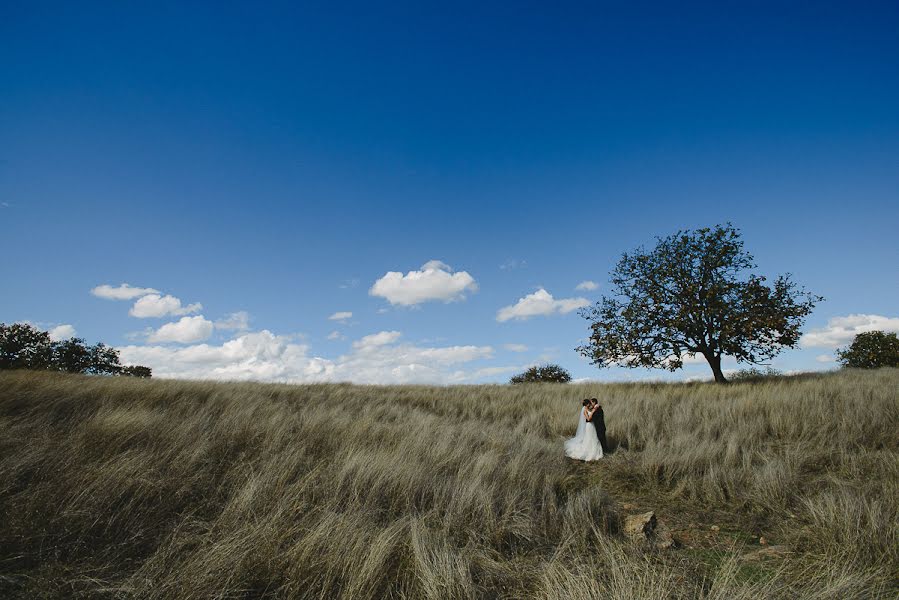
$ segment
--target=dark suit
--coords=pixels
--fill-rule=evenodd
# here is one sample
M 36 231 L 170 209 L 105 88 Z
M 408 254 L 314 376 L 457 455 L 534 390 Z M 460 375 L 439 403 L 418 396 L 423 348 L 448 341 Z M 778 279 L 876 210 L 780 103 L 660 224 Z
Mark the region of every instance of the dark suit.
M 590 420 L 594 425 L 598 440 L 604 452 L 607 452 L 606 427 L 604 419 L 604 413 L 601 406 L 597 406 Z

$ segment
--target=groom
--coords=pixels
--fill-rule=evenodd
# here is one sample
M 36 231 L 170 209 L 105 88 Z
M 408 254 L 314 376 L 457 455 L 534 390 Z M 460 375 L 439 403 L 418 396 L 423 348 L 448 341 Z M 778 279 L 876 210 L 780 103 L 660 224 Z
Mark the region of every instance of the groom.
M 596 398 L 591 398 L 590 403 L 592 414 L 588 420 L 594 424 L 597 437 L 604 453 L 608 453 L 606 435 L 606 427 L 604 419 L 604 413 L 602 408 Z

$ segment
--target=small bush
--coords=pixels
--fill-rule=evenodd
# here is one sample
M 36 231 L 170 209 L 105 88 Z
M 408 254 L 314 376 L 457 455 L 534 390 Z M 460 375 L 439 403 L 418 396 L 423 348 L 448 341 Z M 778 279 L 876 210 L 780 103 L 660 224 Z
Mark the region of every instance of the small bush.
M 899 340 L 896 333 L 886 333 L 882 331 L 873 331 L 858 334 L 848 348 L 837 351 L 838 360 L 844 367 L 868 369 L 883 367 L 899 367 Z
M 731 382 L 754 382 L 782 376 L 783 374 L 779 371 L 770 367 L 766 367 L 764 370 L 754 367 L 741 369 L 729 376 Z
M 567 370 L 556 364 L 548 364 L 543 366 L 533 366 L 524 372 L 514 376 L 510 380 L 510 384 L 547 382 L 556 383 L 567 383 L 571 381 L 571 375 Z

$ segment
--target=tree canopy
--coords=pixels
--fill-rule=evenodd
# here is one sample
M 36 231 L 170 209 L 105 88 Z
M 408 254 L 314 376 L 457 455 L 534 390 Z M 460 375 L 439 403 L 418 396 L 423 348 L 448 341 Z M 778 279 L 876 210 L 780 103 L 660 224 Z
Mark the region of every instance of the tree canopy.
M 844 367 L 868 369 L 883 367 L 899 367 L 899 338 L 896 333 L 887 333 L 883 331 L 872 331 L 858 334 L 849 347 L 837 351 L 838 360 Z
M 0 322 L 0 369 L 39 369 L 78 373 L 106 375 L 123 375 L 143 377 L 151 377 L 151 368 L 136 365 L 123 367 L 120 363 L 118 350 L 101 343 L 91 346 L 86 345 L 84 339 L 73 337 L 66 340 L 52 341 L 48 332 L 40 330 L 27 323 L 14 323 L 10 325 Z
M 779 276 L 768 285 L 766 277 L 751 272 L 756 268 L 753 257 L 745 251 L 739 230 L 729 224 L 680 232 L 658 240 L 653 249 L 639 248 L 623 255 L 611 273 L 612 293 L 592 306 L 581 310 L 580 314 L 589 321 L 590 333 L 587 343 L 576 349 L 600 368 L 617 364 L 627 367 L 663 368 L 672 371 L 682 368 L 684 359 L 700 354 L 708 361 L 717 382 L 727 381 L 721 369 L 721 356 L 728 355 L 743 363 L 763 364 L 786 348 L 797 346 L 803 321 L 822 298 L 797 287 L 789 274 Z
M 571 375 L 566 369 L 556 364 L 548 364 L 543 366 L 532 366 L 523 373 L 513 376 L 510 380 L 511 384 L 548 382 L 557 383 L 567 383 L 571 381 Z

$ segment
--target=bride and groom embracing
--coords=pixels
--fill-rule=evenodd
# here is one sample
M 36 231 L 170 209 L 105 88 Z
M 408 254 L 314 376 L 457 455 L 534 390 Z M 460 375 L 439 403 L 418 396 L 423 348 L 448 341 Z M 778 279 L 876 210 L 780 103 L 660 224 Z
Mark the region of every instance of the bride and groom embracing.
M 589 461 L 597 460 L 603 457 L 605 451 L 607 451 L 606 430 L 603 410 L 596 398 L 583 399 L 576 436 L 565 441 L 565 455 L 578 460 Z

